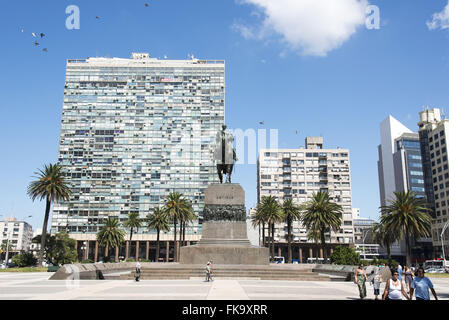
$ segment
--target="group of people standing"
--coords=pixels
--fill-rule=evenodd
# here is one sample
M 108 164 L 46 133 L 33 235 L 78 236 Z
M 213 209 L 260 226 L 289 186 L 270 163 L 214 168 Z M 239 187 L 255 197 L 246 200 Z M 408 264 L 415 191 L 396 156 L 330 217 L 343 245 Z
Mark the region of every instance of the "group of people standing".
M 384 265 L 379 265 L 376 271 L 373 270 L 370 275 L 371 280 L 374 290 L 375 300 L 379 300 L 378 296 L 380 295 L 380 286 L 382 282 L 386 283 L 384 291 L 382 295 L 382 300 L 402 300 L 403 295 L 408 300 L 412 300 L 414 293 L 417 300 L 430 300 L 429 290 L 431 291 L 435 299 L 438 300 L 434 287 L 430 279 L 424 276 L 425 272 L 423 267 L 418 267 L 415 274 L 414 269 L 407 266 L 403 270 L 400 264 L 397 269 L 392 269 Z M 366 289 L 366 283 L 368 280 L 367 271 L 361 263 L 355 272 L 354 281 L 358 286 L 360 298 L 363 299 L 367 296 Z

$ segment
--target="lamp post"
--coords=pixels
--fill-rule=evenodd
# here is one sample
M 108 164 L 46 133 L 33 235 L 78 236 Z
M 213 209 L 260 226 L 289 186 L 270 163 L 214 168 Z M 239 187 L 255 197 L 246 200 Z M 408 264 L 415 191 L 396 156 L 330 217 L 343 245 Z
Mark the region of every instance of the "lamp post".
M 442 250 L 444 263 L 444 268 L 446 268 L 446 260 L 444 248 L 444 234 L 446 230 L 449 226 L 449 221 L 447 221 L 443 227 L 440 237 L 441 237 L 442 246 Z

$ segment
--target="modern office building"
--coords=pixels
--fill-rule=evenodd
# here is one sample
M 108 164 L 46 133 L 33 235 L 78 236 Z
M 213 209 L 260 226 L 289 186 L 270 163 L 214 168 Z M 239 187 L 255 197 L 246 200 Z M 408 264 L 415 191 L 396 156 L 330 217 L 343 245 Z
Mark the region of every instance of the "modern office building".
M 407 128 L 400 122 L 390 115 L 380 124 L 381 143 L 378 147 L 379 158 L 378 163 L 379 186 L 380 190 L 380 203 L 382 207 L 388 204 L 388 200 L 394 198 L 394 192 L 398 190 L 396 184 L 396 172 L 395 168 L 394 155 L 397 151 L 397 143 L 394 141 L 405 133 L 412 134 L 412 131 Z
M 448 136 L 449 128 L 449 120 L 442 118 L 441 113 L 439 109 L 426 109 L 420 113 L 420 122 L 418 123 L 423 161 L 427 193 L 430 197 L 429 202 L 434 207 L 432 226 L 432 241 L 435 258 L 442 255 L 441 239 L 440 237 L 443 227 L 448 222 L 449 200 L 449 167 L 446 141 Z M 449 241 L 449 229 L 444 233 L 444 242 Z
M 32 226 L 28 223 L 24 221 L 19 221 L 15 218 L 9 218 L 4 221 L 0 221 L 0 243 L 6 245 L 9 241 L 9 245 L 12 250 L 12 252 L 29 251 L 33 234 Z
M 381 205 L 384 206 L 389 204 L 388 200 L 394 199 L 394 192 L 403 192 L 412 191 L 419 197 L 426 199 L 426 193 L 419 134 L 414 133 L 390 115 L 380 124 L 381 144 L 378 148 L 379 154 L 378 168 L 379 172 L 380 200 Z M 432 248 L 430 238 L 422 238 L 411 241 L 411 253 L 413 261 L 421 261 L 431 257 L 432 253 Z M 391 245 L 391 254 L 393 258 L 401 262 L 405 260 L 406 253 L 405 240 L 403 239 Z M 380 252 L 385 253 L 385 248 L 382 248 Z
M 275 196 L 281 203 L 287 199 L 292 199 L 295 204 L 300 204 L 309 200 L 314 193 L 320 192 L 328 192 L 332 199 L 343 207 L 344 212 L 341 229 L 327 235 L 327 241 L 330 245 L 331 250 L 336 245 L 354 245 L 354 240 L 352 210 L 352 200 L 349 149 L 323 149 L 323 137 L 306 137 L 305 146 L 298 149 L 260 149 L 258 159 L 258 202 L 264 196 Z M 308 231 L 296 220 L 293 225 L 293 258 L 304 262 L 316 256 L 313 252 L 318 246 L 307 237 Z M 287 224 L 281 223 L 276 225 L 274 238 L 276 242 L 277 252 L 279 256 L 287 257 Z M 267 231 L 266 237 L 271 238 Z M 319 252 L 322 257 L 323 252 Z
M 142 219 L 164 202 L 164 197 L 173 192 L 180 192 L 190 199 L 196 214 L 201 215 L 204 204 L 203 192 L 208 185 L 218 181 L 215 167 L 210 150 L 217 132 L 224 123 L 225 111 L 225 62 L 221 60 L 159 60 L 146 53 L 133 53 L 131 59 L 111 58 L 94 58 L 67 61 L 63 108 L 58 160 L 66 172 L 73 193 L 69 201 L 55 204 L 51 226 L 52 233 L 67 229 L 72 238 L 78 240 L 77 246 L 85 250 L 79 254 L 92 260 L 101 259 L 101 250 L 96 242 L 96 235 L 107 217 L 117 217 L 122 223 L 130 212 L 137 212 Z M 153 259 L 156 232 L 142 227 L 134 237 L 130 256 Z M 171 232 L 161 234 L 163 259 L 168 260 L 173 249 L 169 242 L 174 236 Z M 198 241 L 201 233 L 201 225 L 197 223 L 188 228 L 186 236 L 187 241 Z M 115 251 L 115 257 L 124 256 L 126 250 Z

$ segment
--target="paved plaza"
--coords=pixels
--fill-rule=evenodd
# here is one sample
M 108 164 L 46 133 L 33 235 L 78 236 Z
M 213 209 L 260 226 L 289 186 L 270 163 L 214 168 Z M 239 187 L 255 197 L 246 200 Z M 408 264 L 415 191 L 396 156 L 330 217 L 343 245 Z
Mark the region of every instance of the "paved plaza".
M 55 299 L 68 300 L 84 300 L 99 299 L 112 300 L 116 299 L 141 300 L 274 300 L 353 300 L 358 299 L 358 290 L 356 285 L 351 282 L 282 281 L 240 280 L 216 280 L 212 282 L 205 282 L 201 280 L 144 280 L 137 282 L 130 280 L 82 280 L 78 281 L 48 280 L 52 273 L 0 273 L 0 300 L 51 300 Z M 438 295 L 441 300 L 449 300 L 449 279 L 432 279 Z M 372 287 L 369 283 L 367 287 L 368 295 L 367 299 L 374 299 Z

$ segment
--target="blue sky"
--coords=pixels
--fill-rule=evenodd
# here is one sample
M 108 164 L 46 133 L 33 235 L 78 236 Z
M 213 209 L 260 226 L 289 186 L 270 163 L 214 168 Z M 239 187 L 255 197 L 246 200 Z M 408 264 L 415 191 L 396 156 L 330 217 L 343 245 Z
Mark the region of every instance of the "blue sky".
M 335 25 L 350 20 L 348 12 L 340 10 L 336 16 L 323 20 L 322 16 L 289 20 L 274 14 L 268 0 L 120 0 L 1 1 L 0 26 L 2 33 L 0 57 L 0 85 L 2 98 L 0 105 L 0 180 L 0 215 L 21 217 L 32 215 L 33 228 L 42 227 L 44 203 L 33 203 L 25 193 L 34 171 L 44 164 L 56 161 L 61 117 L 66 59 L 96 56 L 129 57 L 131 52 L 149 52 L 154 58 L 167 55 L 169 59 L 185 59 L 189 52 L 202 59 L 225 59 L 227 64 L 226 122 L 230 128 L 279 129 L 279 146 L 292 148 L 302 146 L 306 135 L 323 135 L 326 146 L 349 148 L 351 153 L 353 193 L 353 206 L 361 208 L 361 216 L 377 218 L 379 202 L 377 168 L 377 146 L 379 142 L 379 124 L 389 113 L 413 130 L 417 130 L 418 114 L 424 104 L 448 110 L 449 32 L 440 28 L 447 23 L 443 15 L 440 26 L 431 31 L 426 24 L 434 13 L 441 12 L 449 1 L 370 0 L 370 4 L 380 7 L 381 24 L 379 30 L 371 30 L 356 24 L 355 31 L 339 34 L 339 43 L 321 55 L 306 53 L 323 34 L 335 36 Z M 241 183 L 246 192 L 248 208 L 256 204 L 256 165 L 237 166 L 234 181 Z M 78 31 L 65 29 L 66 7 L 72 3 L 80 8 L 81 27 Z M 31 32 L 47 34 L 36 48 Z M 291 0 L 280 0 L 275 4 L 296 2 Z M 349 4 L 359 0 L 338 0 Z M 41 51 L 43 47 L 49 48 L 47 54 Z M 323 4 L 331 0 L 316 0 Z M 295 12 L 299 8 L 280 12 Z M 317 30 L 317 36 L 309 37 Z

